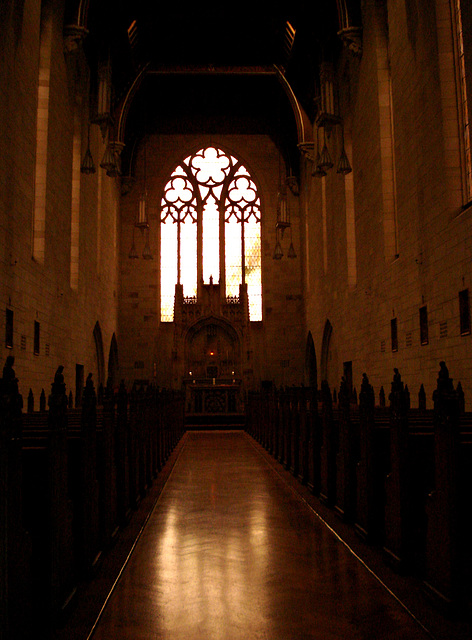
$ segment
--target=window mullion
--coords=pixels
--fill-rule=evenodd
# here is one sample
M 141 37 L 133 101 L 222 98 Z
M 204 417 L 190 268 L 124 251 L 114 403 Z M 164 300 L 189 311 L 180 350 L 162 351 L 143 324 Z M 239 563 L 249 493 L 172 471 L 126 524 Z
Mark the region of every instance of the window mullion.
M 245 245 L 244 222 L 244 211 L 241 211 L 241 216 L 240 220 L 241 228 L 241 284 L 244 285 L 246 281 L 245 272 L 246 272 L 245 251 Z
M 219 212 L 219 252 L 220 274 L 220 292 L 222 292 L 222 295 L 226 295 L 226 263 L 225 254 L 226 256 L 225 247 L 225 209 L 221 200 L 220 200 L 218 208 Z
M 201 292 L 200 288 L 203 281 L 203 204 L 202 199 L 198 196 L 197 209 L 197 292 L 197 296 L 201 298 Z
M 179 212 L 177 223 L 177 280 L 177 284 L 180 285 L 181 283 L 181 223 L 181 212 Z

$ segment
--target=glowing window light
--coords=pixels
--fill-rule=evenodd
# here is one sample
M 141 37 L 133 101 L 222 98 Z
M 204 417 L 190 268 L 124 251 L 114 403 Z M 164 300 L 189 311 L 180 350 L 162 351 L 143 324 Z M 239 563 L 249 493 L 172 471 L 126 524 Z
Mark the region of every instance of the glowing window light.
M 207 285 L 212 277 L 214 282 L 219 282 L 220 271 L 219 262 L 219 214 L 217 204 L 212 197 L 204 206 L 203 211 L 203 281 Z
M 197 292 L 198 248 L 198 232 L 202 248 L 202 277 L 204 283 L 220 282 L 220 246 L 224 243 L 225 282 L 221 283 L 225 288 L 226 297 L 239 297 L 239 286 L 245 281 L 248 289 L 250 320 L 262 321 L 261 246 L 260 213 L 260 201 L 256 186 L 249 173 L 236 157 L 228 155 L 220 149 L 208 147 L 185 159 L 173 172 L 165 188 L 161 203 L 161 322 L 173 321 L 173 304 L 176 283 L 183 284 L 184 296 L 195 296 Z M 223 203 L 222 194 L 226 194 Z

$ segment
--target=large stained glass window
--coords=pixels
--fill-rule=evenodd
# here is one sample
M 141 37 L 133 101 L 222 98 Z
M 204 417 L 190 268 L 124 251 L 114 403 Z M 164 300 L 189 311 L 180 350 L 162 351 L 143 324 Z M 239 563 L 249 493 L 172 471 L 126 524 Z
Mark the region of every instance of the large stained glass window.
M 262 321 L 261 249 L 260 200 L 255 183 L 248 171 L 238 159 L 217 148 L 207 147 L 188 157 L 175 169 L 165 187 L 161 203 L 161 321 L 173 321 L 175 284 L 182 284 L 184 296 L 191 298 L 197 296 L 197 283 L 200 278 L 206 285 L 211 281 L 224 285 L 227 298 L 239 296 L 239 284 L 246 284 L 248 290 L 250 321 Z

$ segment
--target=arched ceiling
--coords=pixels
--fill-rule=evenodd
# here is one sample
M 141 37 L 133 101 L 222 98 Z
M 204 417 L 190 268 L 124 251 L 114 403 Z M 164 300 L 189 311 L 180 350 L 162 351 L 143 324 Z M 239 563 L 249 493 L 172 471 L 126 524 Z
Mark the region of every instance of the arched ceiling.
M 208 0 L 204 2 L 153 2 L 149 0 L 70 0 L 66 7 L 65 25 L 75 24 L 88 30 L 83 45 L 92 70 L 104 59 L 110 57 L 112 69 L 114 106 L 120 120 L 122 140 L 126 145 L 124 160 L 138 137 L 143 136 L 143 120 L 148 132 L 190 131 L 195 132 L 268 133 L 282 149 L 291 165 L 296 161 L 296 145 L 306 133 L 300 131 L 314 116 L 318 66 L 321 59 L 335 58 L 342 47 L 338 31 L 359 21 L 359 0 L 295 0 L 280 2 L 240 0 L 236 3 Z

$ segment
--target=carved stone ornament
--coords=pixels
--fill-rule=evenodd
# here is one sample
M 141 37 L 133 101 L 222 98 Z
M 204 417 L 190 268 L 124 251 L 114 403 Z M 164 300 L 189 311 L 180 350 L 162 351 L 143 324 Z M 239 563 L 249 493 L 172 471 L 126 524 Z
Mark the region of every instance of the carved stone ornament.
M 125 175 L 127 176 L 122 176 L 121 183 L 121 195 L 123 196 L 128 194 L 133 188 L 136 182 L 136 178 L 134 176 L 130 175 Z
M 297 145 L 300 152 L 304 158 L 305 159 L 313 163 L 315 159 L 313 154 L 314 150 L 314 143 L 312 142 L 302 142 Z
M 299 185 L 297 176 L 290 174 L 290 175 L 286 177 L 286 183 L 291 192 L 294 196 L 298 196 L 299 194 Z
M 363 28 L 359 27 L 352 26 L 341 29 L 338 33 L 339 38 L 340 37 L 343 42 L 344 46 L 350 51 L 352 55 L 358 57 L 362 56 L 363 49 L 362 38 L 362 29 Z
M 85 38 L 88 33 L 88 31 L 85 27 L 77 25 L 65 25 L 63 33 L 63 40 L 64 54 L 73 53 L 79 50 Z

